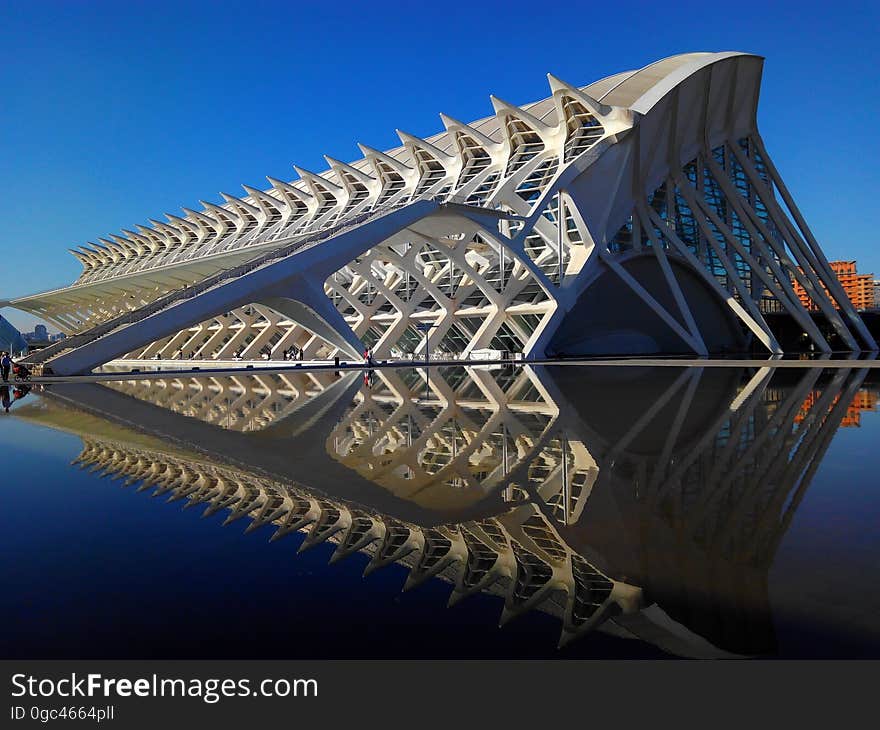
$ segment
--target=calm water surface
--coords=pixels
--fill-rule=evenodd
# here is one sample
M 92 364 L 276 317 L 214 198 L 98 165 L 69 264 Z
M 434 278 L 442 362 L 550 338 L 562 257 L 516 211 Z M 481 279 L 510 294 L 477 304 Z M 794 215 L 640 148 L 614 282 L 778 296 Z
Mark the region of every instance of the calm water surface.
M 877 373 L 863 370 L 604 368 L 563 366 L 513 369 L 445 368 L 431 371 L 383 370 L 368 376 L 327 372 L 143 380 L 56 386 L 8 393 L 12 406 L 0 419 L 6 454 L 0 534 L 0 658 L 53 658 L 662 657 L 880 657 L 880 584 L 877 564 L 880 517 L 880 426 Z

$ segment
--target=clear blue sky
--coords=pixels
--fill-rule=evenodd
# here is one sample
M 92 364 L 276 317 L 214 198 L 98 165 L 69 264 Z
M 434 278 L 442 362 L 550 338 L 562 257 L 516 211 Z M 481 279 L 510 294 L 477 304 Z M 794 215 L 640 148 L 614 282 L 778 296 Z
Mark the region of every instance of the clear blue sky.
M 219 201 L 219 191 L 242 194 L 240 183 L 263 186 L 266 176 L 293 179 L 292 163 L 323 170 L 322 153 L 345 160 L 358 158 L 357 141 L 382 149 L 398 144 L 395 127 L 423 136 L 441 130 L 438 111 L 468 121 L 491 113 L 490 92 L 517 104 L 547 96 L 547 71 L 578 85 L 676 53 L 701 50 L 743 50 L 766 56 L 759 123 L 772 154 L 830 258 L 858 258 L 860 270 L 880 273 L 873 219 L 879 181 L 877 119 L 880 115 L 880 3 L 819 2 L 579 3 L 504 2 L 388 3 L 126 1 L 122 2 L 0 2 L 0 241 L 5 249 L 6 275 L 0 279 L 0 299 L 69 284 L 80 270 L 67 249 L 204 200 Z M 34 320 L 6 308 L 2 314 L 28 330 Z

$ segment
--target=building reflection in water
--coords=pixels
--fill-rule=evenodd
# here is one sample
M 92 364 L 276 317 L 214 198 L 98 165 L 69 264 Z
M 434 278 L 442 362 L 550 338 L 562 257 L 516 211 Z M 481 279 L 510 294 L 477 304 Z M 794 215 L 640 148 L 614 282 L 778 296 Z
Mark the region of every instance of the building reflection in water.
M 435 577 L 452 585 L 450 604 L 481 591 L 503 599 L 502 623 L 535 608 L 561 619 L 561 644 L 595 629 L 650 642 L 672 653 L 690 656 L 759 655 L 773 652 L 775 644 L 768 595 L 768 573 L 778 546 L 832 438 L 856 398 L 864 397 L 865 370 L 697 368 L 593 368 L 561 367 L 485 369 L 457 367 L 433 370 L 427 384 L 424 370 L 378 370 L 366 384 L 359 374 L 305 373 L 121 381 L 108 384 L 55 386 L 40 404 L 20 409 L 18 415 L 80 434 L 84 448 L 74 464 L 210 514 L 226 512 L 225 525 L 247 517 L 247 531 L 271 525 L 273 541 L 295 532 L 305 533 L 300 550 L 325 542 L 335 545 L 331 563 L 358 552 L 368 556 L 367 573 L 396 562 L 409 568 L 405 590 Z

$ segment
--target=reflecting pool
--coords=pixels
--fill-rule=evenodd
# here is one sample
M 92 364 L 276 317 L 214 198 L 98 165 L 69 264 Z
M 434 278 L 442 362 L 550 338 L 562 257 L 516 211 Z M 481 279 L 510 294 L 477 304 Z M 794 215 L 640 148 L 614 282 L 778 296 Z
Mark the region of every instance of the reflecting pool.
M 7 658 L 167 658 L 548 657 L 571 658 L 880 657 L 880 585 L 877 564 L 880 511 L 879 371 L 851 369 L 536 366 L 382 369 L 370 372 L 297 371 L 216 376 L 204 374 L 8 389 L 0 422 L 7 454 L 0 531 L 0 656 Z

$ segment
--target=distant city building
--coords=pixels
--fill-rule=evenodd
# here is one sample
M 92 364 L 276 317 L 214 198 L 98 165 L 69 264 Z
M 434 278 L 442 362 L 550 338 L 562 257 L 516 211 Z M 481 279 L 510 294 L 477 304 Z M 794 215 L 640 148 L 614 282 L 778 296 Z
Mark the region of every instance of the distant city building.
M 57 334 L 50 334 L 46 325 L 42 323 L 38 323 L 31 332 L 22 333 L 23 338 L 30 350 L 38 349 L 49 344 L 49 343 L 60 339 Z
M 840 281 L 845 293 L 856 310 L 872 309 L 875 305 L 877 284 L 872 274 L 858 274 L 856 261 L 831 261 L 830 268 Z M 806 290 L 798 281 L 794 280 L 793 284 L 795 292 L 803 306 L 810 311 L 818 311 L 819 307 Z M 828 294 L 827 288 L 823 285 L 824 293 Z
M 874 280 L 873 284 L 874 302 L 874 308 L 880 308 L 880 280 Z

